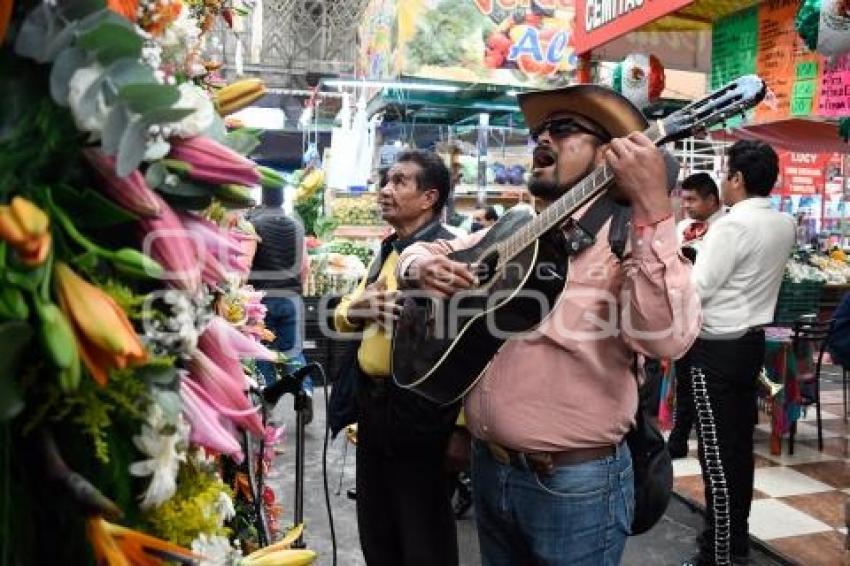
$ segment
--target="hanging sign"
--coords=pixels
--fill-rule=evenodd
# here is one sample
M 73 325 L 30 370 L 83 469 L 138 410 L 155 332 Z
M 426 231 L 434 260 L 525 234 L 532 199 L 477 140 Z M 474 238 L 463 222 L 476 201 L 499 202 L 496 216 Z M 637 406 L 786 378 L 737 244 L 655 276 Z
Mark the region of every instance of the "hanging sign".
M 575 0 L 576 18 L 575 46 L 578 53 L 583 53 L 639 28 L 653 21 L 693 3 L 693 0 Z
M 820 97 L 818 107 L 818 114 L 825 117 L 843 117 L 850 116 L 850 52 L 842 56 L 834 58 L 831 62 L 825 63 L 820 82 Z
M 397 0 L 397 67 L 401 75 L 433 79 L 539 87 L 570 83 L 578 62 L 574 47 L 573 27 L 575 18 L 573 0 L 442 0 L 430 2 L 419 0 Z

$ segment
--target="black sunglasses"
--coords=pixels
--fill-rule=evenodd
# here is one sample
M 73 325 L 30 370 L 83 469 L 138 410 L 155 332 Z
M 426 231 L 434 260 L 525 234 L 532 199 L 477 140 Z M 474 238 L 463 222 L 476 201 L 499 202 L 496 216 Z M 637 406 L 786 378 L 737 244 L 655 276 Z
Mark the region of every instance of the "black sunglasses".
M 536 128 L 532 129 L 530 133 L 532 139 L 536 144 L 539 138 L 544 132 L 548 131 L 551 137 L 562 138 L 581 133 L 588 134 L 596 138 L 605 143 L 610 141 L 611 137 L 585 126 L 571 118 L 561 118 L 546 121 Z

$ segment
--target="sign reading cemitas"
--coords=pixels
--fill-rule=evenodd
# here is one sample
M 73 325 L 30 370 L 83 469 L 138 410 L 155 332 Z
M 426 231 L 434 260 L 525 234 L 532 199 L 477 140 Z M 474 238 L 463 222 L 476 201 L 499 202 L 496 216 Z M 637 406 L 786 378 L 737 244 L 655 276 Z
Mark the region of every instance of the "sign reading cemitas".
M 583 53 L 601 45 L 692 3 L 695 0 L 576 0 L 576 21 L 575 44 L 577 53 Z

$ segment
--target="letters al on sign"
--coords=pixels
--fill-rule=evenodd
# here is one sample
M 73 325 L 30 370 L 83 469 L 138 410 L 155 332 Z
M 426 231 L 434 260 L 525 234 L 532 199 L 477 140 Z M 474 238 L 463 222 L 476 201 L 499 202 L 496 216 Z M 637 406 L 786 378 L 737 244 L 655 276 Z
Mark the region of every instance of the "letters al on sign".
M 637 29 L 653 21 L 693 3 L 695 0 L 576 0 L 575 50 L 579 53 L 583 53 Z

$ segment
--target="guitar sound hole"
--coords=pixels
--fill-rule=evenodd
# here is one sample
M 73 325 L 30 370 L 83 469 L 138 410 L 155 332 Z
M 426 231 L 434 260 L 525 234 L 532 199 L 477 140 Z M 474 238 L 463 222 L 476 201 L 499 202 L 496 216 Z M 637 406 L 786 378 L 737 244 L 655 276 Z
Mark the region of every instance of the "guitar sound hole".
M 478 280 L 478 287 L 483 286 L 490 282 L 494 278 L 498 264 L 499 258 L 499 254 L 497 250 L 492 250 L 485 255 L 474 265 L 474 272 Z

